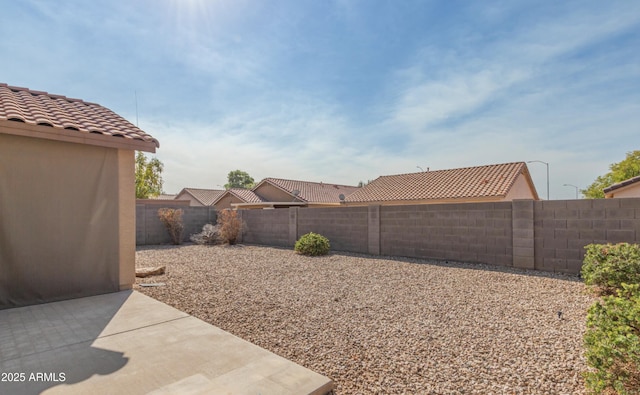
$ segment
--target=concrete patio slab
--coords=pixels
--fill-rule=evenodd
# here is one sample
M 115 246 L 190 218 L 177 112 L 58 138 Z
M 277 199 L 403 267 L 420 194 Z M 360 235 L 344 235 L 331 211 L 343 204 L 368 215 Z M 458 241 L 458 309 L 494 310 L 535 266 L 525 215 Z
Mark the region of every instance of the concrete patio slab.
M 327 378 L 191 316 L 135 291 L 125 291 L 116 293 L 0 311 L 0 394 L 150 394 L 157 395 L 180 394 L 326 394 L 334 388 L 332 381 Z

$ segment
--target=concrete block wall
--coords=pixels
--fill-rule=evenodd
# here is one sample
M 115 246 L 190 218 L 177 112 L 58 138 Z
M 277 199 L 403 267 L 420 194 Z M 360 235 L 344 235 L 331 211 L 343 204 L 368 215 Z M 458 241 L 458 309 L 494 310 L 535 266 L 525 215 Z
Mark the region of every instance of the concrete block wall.
M 534 222 L 535 268 L 540 270 L 573 273 L 579 273 L 585 253 L 584 247 L 591 243 L 617 243 L 621 242 L 640 243 L 640 199 L 636 198 L 621 199 L 571 200 L 534 202 Z
M 310 232 L 318 233 L 328 238 L 330 241 L 332 249 L 337 250 L 365 253 L 369 253 L 368 242 L 368 221 L 367 217 L 368 207 L 337 207 L 335 208 L 301 208 L 297 209 L 297 225 L 296 240 L 301 236 Z
M 180 204 L 136 203 L 136 245 L 145 245 L 164 244 L 171 243 L 171 239 L 165 227 L 159 219 L 157 211 L 161 208 L 183 209 L 183 222 L 184 226 L 183 237 L 183 242 L 189 241 L 191 234 L 199 233 L 204 225 L 208 223 L 216 223 L 216 215 L 215 208 L 203 206 L 199 207 L 187 206 Z
M 618 199 L 543 201 L 519 200 L 508 202 L 393 206 L 317 208 L 297 208 L 266 210 L 244 210 L 239 212 L 246 225 L 241 242 L 247 243 L 291 247 L 302 234 L 316 232 L 328 237 L 334 250 L 386 255 L 463 261 L 569 273 L 579 273 L 584 255 L 584 246 L 591 243 L 614 243 L 621 242 L 640 243 L 640 198 Z M 137 244 L 156 244 L 169 242 L 168 234 L 157 217 L 158 206 L 148 207 L 137 205 Z M 207 207 L 178 207 L 185 210 L 186 238 L 197 231 L 207 222 L 215 222 L 215 211 L 200 211 Z
M 512 220 L 510 203 L 471 203 L 465 204 L 414 205 L 410 206 L 380 206 L 380 252 L 384 255 L 414 257 L 489 263 L 508 266 L 512 266 Z
M 242 236 L 242 243 L 269 245 L 286 247 L 292 245 L 289 241 L 289 209 L 275 209 L 273 210 L 240 210 L 239 213 L 245 226 Z
M 512 202 L 512 220 L 513 266 L 525 269 L 535 269 L 535 249 L 534 236 L 535 232 L 534 225 L 534 200 L 518 200 Z

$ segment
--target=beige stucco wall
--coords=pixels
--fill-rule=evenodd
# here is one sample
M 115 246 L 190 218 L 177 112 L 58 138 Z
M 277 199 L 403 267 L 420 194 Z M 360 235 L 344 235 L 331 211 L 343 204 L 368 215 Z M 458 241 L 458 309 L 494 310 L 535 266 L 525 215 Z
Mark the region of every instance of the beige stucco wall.
M 218 211 L 225 209 L 232 209 L 231 203 L 244 203 L 242 200 L 232 195 L 228 194 L 226 194 L 226 195 L 216 202 L 215 207 Z
M 531 187 L 524 174 L 520 174 L 504 200 L 509 201 L 520 199 L 533 199 L 535 198 Z
M 119 290 L 131 289 L 135 281 L 135 266 L 136 230 L 135 169 L 135 151 L 131 150 L 118 149 L 118 211 L 119 233 Z
M 135 226 L 135 205 L 133 190 L 133 151 L 121 151 L 117 149 L 5 134 L 0 129 L 0 309 L 116 291 L 132 282 L 131 272 L 135 257 Z
M 294 198 L 288 193 L 266 182 L 265 182 L 253 191 L 266 200 L 272 202 L 289 202 L 294 201 Z
M 606 194 L 606 198 L 625 198 L 640 197 L 640 183 L 636 182 L 636 183 L 614 190 Z

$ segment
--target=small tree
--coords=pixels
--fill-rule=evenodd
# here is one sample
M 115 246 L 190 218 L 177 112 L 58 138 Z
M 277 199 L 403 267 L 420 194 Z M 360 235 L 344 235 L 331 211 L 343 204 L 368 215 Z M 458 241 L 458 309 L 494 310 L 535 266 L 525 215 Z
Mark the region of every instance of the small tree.
M 160 221 L 164 224 L 168 231 L 171 238 L 173 244 L 178 245 L 182 243 L 182 235 L 184 228 L 182 219 L 183 211 L 182 209 L 162 208 L 158 210 L 158 214 Z
M 597 177 L 593 183 L 585 189 L 581 191 L 586 198 L 604 198 L 604 189 L 615 183 L 623 181 L 636 176 L 640 175 L 640 149 L 632 152 L 628 152 L 625 159 L 620 162 L 609 165 L 610 171 L 604 175 Z
M 161 175 L 163 168 L 162 162 L 156 158 L 149 160 L 146 158 L 145 154 L 140 151 L 138 151 L 135 158 L 135 176 L 136 198 L 141 199 L 146 199 L 150 197 L 154 197 L 162 193 L 163 181 Z
M 238 238 L 243 228 L 243 224 L 236 210 L 225 209 L 217 213 L 217 222 L 220 239 L 230 245 L 236 244 Z
M 254 179 L 246 172 L 239 170 L 235 170 L 228 173 L 228 183 L 224 185 L 225 189 L 236 188 L 243 188 L 248 189 L 252 188 L 255 184 Z

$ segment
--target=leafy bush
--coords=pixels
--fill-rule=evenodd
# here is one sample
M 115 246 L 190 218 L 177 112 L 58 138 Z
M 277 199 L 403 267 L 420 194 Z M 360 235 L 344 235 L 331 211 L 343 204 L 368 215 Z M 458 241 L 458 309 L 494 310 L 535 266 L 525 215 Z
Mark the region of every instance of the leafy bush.
M 325 255 L 329 252 L 330 248 L 330 244 L 328 239 L 322 235 L 311 232 L 300 237 L 298 241 L 295 243 L 294 250 L 299 253 L 305 255 L 316 256 L 321 255 Z
M 243 228 L 243 224 L 241 220 L 238 216 L 238 211 L 226 209 L 218 212 L 217 224 L 218 224 L 220 239 L 224 242 L 230 245 L 236 244 L 238 238 Z
M 601 295 L 614 295 L 616 291 L 621 289 L 621 283 L 631 284 L 640 283 L 640 246 L 636 244 L 622 243 L 613 245 L 591 244 L 585 247 L 586 252 L 582 269 L 582 276 L 585 280 L 585 284 L 598 290 Z
M 636 394 L 640 392 L 640 284 L 621 284 L 621 288 L 613 295 L 603 297 L 601 302 L 597 301 L 588 309 L 587 330 L 584 337 L 586 349 L 585 354 L 588 364 L 596 370 L 585 373 L 585 378 L 588 389 L 595 393 L 601 393 Z
M 212 244 L 216 244 L 220 242 L 219 226 L 210 224 L 205 224 L 202 229 L 200 233 L 193 234 L 189 237 L 191 241 L 197 244 L 205 245 Z
M 178 245 L 182 243 L 182 235 L 184 228 L 182 219 L 183 211 L 182 209 L 162 208 L 158 210 L 158 214 L 160 221 L 164 224 L 168 231 L 171 238 L 173 244 Z

